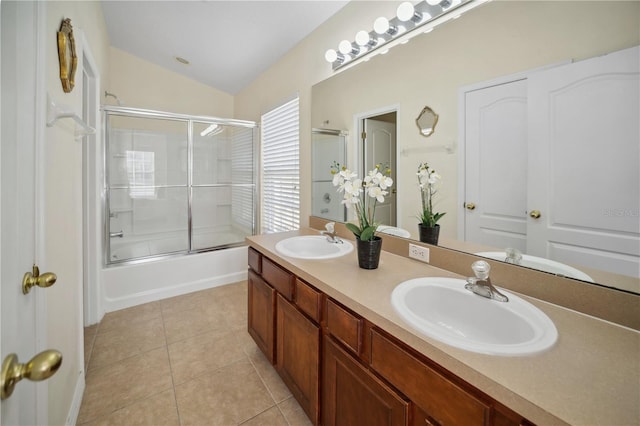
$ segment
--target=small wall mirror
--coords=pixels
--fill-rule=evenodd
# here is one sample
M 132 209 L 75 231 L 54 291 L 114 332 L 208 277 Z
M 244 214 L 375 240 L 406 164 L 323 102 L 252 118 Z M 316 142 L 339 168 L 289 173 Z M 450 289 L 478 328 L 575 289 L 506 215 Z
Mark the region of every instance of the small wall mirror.
M 435 127 L 438 121 L 438 116 L 429 106 L 425 106 L 419 115 L 416 119 L 416 123 L 420 131 L 420 134 L 426 137 L 428 137 L 434 133 Z

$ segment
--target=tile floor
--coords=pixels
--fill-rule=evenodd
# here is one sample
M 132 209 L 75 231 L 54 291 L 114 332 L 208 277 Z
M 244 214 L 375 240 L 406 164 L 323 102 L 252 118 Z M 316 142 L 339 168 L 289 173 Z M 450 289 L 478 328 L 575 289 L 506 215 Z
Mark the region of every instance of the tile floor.
M 310 425 L 309 420 L 270 364 L 259 350 L 247 332 L 247 286 L 245 281 L 146 304 L 107 314 L 99 324 L 85 329 L 86 387 L 78 419 L 77 425 L 297 425 Z

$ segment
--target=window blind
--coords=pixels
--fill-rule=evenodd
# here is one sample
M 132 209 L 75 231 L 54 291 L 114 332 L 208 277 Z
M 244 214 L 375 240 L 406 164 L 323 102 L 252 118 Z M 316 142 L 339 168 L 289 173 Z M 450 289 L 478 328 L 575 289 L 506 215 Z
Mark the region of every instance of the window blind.
M 262 116 L 262 171 L 263 175 L 262 192 L 262 232 L 269 233 L 299 229 L 300 204 L 299 197 L 299 102 L 297 98 L 280 106 Z

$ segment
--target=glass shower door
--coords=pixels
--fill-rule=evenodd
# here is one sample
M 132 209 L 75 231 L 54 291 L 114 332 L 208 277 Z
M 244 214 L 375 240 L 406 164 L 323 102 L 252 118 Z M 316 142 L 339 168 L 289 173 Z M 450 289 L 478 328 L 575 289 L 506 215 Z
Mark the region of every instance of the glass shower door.
M 193 129 L 191 215 L 192 251 L 243 243 L 245 236 L 253 234 L 255 201 L 254 196 L 254 174 L 253 129 L 216 124 L 194 122 Z
M 188 251 L 188 121 L 114 116 L 108 116 L 107 121 L 107 184 L 109 212 L 109 261 L 114 262 L 163 254 Z

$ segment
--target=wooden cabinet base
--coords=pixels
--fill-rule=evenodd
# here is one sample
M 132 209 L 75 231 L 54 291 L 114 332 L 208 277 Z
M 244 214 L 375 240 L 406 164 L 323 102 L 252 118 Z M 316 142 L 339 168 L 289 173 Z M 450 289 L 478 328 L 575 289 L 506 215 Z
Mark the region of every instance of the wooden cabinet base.
M 282 296 L 278 294 L 277 307 L 276 370 L 309 417 L 313 424 L 318 424 L 319 405 L 320 337 L 320 328 L 308 319 L 294 306 L 285 300 Z
M 324 336 L 324 361 L 322 419 L 325 426 L 343 425 L 347 426 L 356 425 L 379 426 L 408 425 L 409 402 L 405 400 L 387 385 L 369 372 L 328 336 Z

